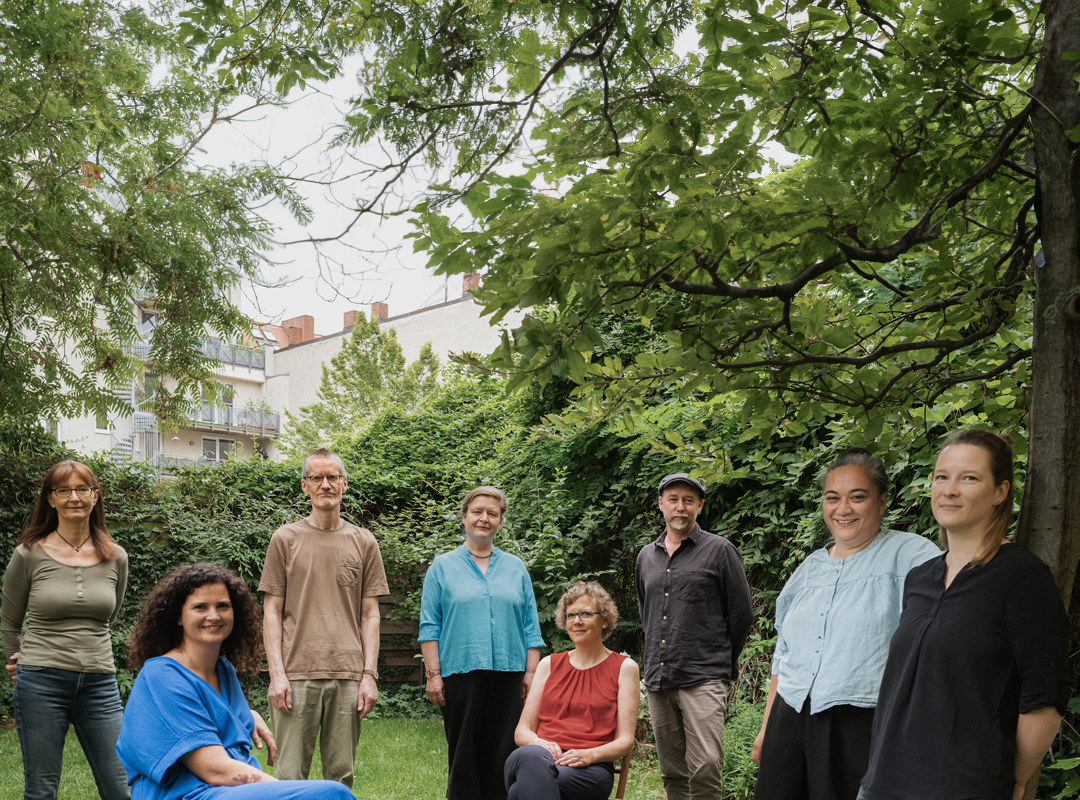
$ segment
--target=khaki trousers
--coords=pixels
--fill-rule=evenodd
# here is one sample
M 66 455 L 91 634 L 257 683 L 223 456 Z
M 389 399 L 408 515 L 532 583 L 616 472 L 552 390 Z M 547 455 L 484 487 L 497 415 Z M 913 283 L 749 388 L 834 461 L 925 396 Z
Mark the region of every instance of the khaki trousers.
M 292 708 L 290 714 L 271 707 L 275 739 L 278 747 L 275 775 L 279 780 L 307 780 L 317 738 L 319 742 L 323 778 L 339 782 L 350 788 L 353 784 L 355 755 L 361 727 L 357 712 L 359 682 L 351 680 L 291 680 Z
M 650 713 L 667 800 L 719 800 L 721 796 L 721 778 L 724 754 L 722 736 L 726 713 L 727 685 L 722 681 L 716 680 L 690 687 L 648 693 Z

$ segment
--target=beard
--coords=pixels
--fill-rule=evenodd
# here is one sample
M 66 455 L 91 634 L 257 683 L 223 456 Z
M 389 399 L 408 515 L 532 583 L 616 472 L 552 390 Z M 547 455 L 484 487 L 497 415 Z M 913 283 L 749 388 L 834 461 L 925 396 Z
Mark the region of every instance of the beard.
M 674 517 L 668 520 L 668 526 L 674 530 L 681 531 L 689 529 L 691 525 L 689 518 L 685 517 Z

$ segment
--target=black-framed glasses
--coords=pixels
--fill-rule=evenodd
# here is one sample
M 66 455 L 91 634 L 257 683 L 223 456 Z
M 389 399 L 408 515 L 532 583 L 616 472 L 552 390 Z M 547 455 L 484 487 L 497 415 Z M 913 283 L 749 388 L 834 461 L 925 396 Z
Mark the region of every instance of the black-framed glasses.
M 319 474 L 317 475 L 307 476 L 303 479 L 312 482 L 320 486 L 325 479 L 331 486 L 336 486 L 343 477 L 343 476 L 336 474 L 331 474 L 323 475 Z
M 88 499 L 93 495 L 96 490 L 94 487 L 80 486 L 73 489 L 70 487 L 58 487 L 51 490 L 59 499 L 67 499 L 74 493 L 79 499 Z
M 577 612 L 565 612 L 565 621 L 570 622 L 576 619 L 580 619 L 583 622 L 589 622 L 596 616 L 598 612 L 590 611 L 581 611 Z

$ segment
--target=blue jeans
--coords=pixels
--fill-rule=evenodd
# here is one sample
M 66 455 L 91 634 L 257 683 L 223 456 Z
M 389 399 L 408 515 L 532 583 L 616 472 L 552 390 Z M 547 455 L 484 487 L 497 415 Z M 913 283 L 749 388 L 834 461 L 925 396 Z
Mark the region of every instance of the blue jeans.
M 64 745 L 69 723 L 73 725 L 95 779 L 99 795 L 104 800 L 126 800 L 130 797 L 125 772 L 114 749 L 121 729 L 122 711 L 115 675 L 107 673 L 88 673 L 19 664 L 12 703 L 23 756 L 25 781 L 24 800 L 56 800 L 61 773 Z

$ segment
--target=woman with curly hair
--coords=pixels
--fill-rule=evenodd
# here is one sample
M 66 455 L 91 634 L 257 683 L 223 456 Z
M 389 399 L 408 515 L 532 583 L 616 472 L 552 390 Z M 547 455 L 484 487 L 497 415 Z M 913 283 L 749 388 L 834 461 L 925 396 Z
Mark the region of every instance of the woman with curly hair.
M 515 732 L 515 740 L 519 747 L 505 762 L 505 780 L 510 800 L 607 800 L 613 784 L 613 761 L 629 753 L 633 746 L 640 695 L 639 667 L 632 659 L 608 650 L 602 642 L 613 632 L 618 619 L 617 609 L 609 594 L 596 582 L 578 582 L 559 599 L 555 624 L 567 631 L 575 647 L 570 651 L 553 654 L 541 660 Z
M 237 678 L 236 667 L 245 671 L 257 668 L 260 655 L 260 611 L 252 593 L 236 573 L 218 565 L 196 564 L 175 569 L 160 582 L 144 605 L 129 648 L 129 666 L 140 671 L 128 701 L 116 750 L 127 771 L 133 800 L 178 800 L 198 794 L 199 800 L 352 800 L 351 791 L 333 781 L 278 781 L 263 771 L 251 752 L 252 742 L 260 749 L 265 740 L 272 766 L 277 755 L 274 740 L 261 716 L 249 708 Z
M 23 757 L 26 800 L 56 800 L 67 730 L 73 726 L 94 776 L 99 795 L 106 800 L 126 800 L 129 796 L 124 771 L 114 752 L 123 711 L 116 681 L 110 629 L 121 609 L 128 576 L 127 554 L 107 533 L 100 484 L 88 465 L 67 459 L 52 466 L 43 479 L 35 508 L 6 569 L 0 613 L 7 671 L 16 682 L 12 702 Z

